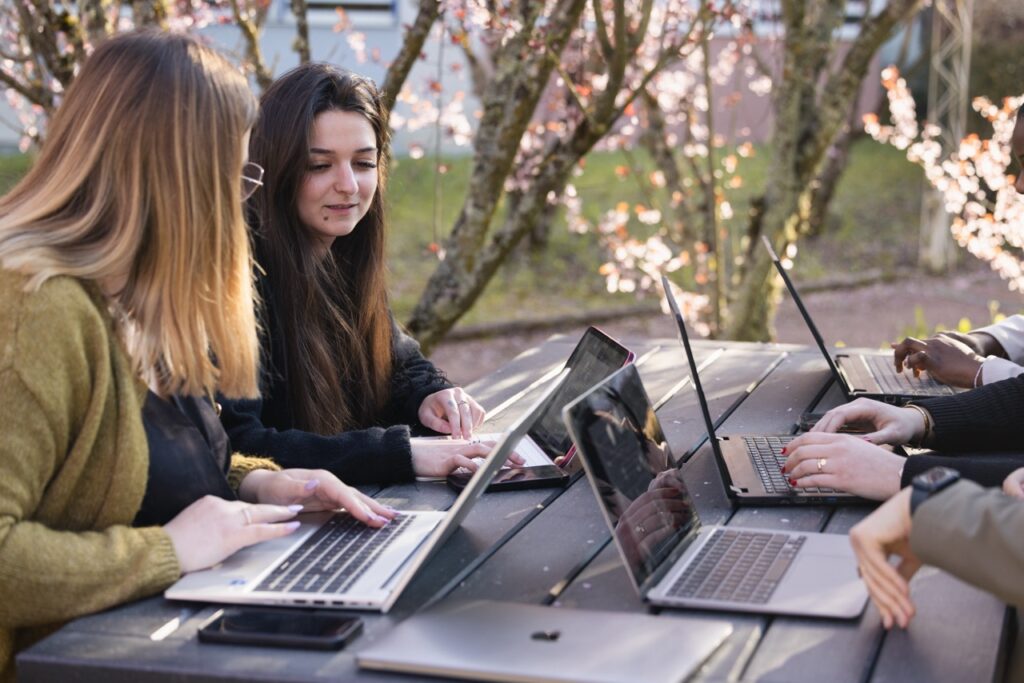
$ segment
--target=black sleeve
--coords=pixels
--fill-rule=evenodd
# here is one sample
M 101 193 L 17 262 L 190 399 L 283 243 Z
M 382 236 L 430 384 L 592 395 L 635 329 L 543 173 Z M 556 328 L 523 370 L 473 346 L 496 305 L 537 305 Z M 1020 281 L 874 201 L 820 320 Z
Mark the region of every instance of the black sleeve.
M 985 487 L 1001 487 L 1003 480 L 1013 471 L 1024 466 L 1024 454 L 1019 453 L 993 454 L 960 454 L 952 456 L 935 453 L 915 454 L 908 458 L 905 464 L 901 478 L 901 487 L 909 486 L 915 476 L 937 466 L 949 467 L 960 472 L 961 476 Z
M 1024 376 L 1018 376 L 955 395 L 924 400 L 917 403 L 928 410 L 934 421 L 932 444 L 946 451 L 1018 451 L 1024 441 Z
M 346 431 L 331 437 L 294 429 L 279 430 L 265 425 L 261 419 L 262 403 L 260 399 L 231 400 L 219 397 L 222 406 L 221 421 L 227 431 L 233 451 L 250 455 L 270 457 L 283 467 L 328 469 L 347 484 L 389 483 L 412 480 L 414 476 L 409 439 L 409 428 L 403 425 Z
M 410 336 L 404 333 L 392 318 L 393 347 L 394 361 L 391 383 L 391 399 L 387 408 L 384 422 L 407 424 L 428 432 L 419 422 L 418 411 L 423 400 L 429 395 L 454 386 L 441 371 L 422 355 L 418 342 Z

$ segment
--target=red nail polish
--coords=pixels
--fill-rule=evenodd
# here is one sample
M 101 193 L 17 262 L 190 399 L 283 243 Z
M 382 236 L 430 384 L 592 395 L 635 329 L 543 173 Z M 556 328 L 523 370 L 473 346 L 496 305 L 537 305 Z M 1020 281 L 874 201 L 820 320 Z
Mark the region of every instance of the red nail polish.
M 797 483 L 795 479 L 790 478 L 789 481 L 788 479 L 790 485 L 795 487 Z
M 781 450 L 781 454 L 786 455 L 788 451 L 787 447 L 783 447 Z

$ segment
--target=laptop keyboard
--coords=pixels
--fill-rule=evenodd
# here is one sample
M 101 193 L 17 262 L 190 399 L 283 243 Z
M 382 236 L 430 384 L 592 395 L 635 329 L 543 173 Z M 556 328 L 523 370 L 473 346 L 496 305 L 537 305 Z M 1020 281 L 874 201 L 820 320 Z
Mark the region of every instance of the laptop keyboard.
M 413 516 L 399 514 L 387 525 L 379 529 L 368 527 L 348 514 L 338 514 L 331 518 L 277 566 L 257 587 L 257 591 L 318 593 L 343 594 L 363 575 L 373 562 L 399 535 L 411 522 Z
M 672 597 L 759 604 L 767 603 L 807 537 L 761 532 L 720 529 L 714 531 L 684 573 L 667 592 Z
M 884 394 L 933 396 L 938 395 L 951 395 L 956 392 L 949 385 L 943 384 L 926 374 L 916 377 L 910 370 L 897 374 L 891 358 L 883 356 L 863 356 L 868 368 Z
M 833 494 L 838 492 L 831 488 L 801 487 L 791 487 L 780 468 L 786 463 L 786 457 L 781 454 L 781 449 L 796 437 L 794 436 L 755 436 L 744 438 L 748 453 L 752 460 L 767 492 L 773 493 L 796 494 Z

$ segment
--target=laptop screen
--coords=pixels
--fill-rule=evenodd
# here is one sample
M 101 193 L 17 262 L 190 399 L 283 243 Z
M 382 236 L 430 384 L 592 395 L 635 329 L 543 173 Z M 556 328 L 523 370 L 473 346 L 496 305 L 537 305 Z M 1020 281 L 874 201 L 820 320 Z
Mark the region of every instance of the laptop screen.
M 634 365 L 627 365 L 565 409 L 565 420 L 569 424 L 587 471 L 634 582 L 640 588 L 700 522 L 680 471 L 674 467 L 669 447 Z
M 595 327 L 587 328 L 565 365 L 570 370 L 561 387 L 553 398 L 550 407 L 527 433 L 551 459 L 566 455 L 572 446 L 572 441 L 561 418 L 561 410 L 569 402 L 623 366 L 631 357 L 630 351 Z

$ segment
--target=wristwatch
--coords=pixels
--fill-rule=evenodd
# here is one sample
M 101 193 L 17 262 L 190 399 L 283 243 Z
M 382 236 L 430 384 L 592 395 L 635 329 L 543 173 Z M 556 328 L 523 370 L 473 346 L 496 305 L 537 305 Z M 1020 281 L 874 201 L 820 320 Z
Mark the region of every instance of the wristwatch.
M 919 505 L 932 495 L 946 488 L 960 479 L 960 472 L 950 468 L 938 466 L 930 469 L 912 478 L 912 491 L 910 501 L 910 512 L 912 516 Z

